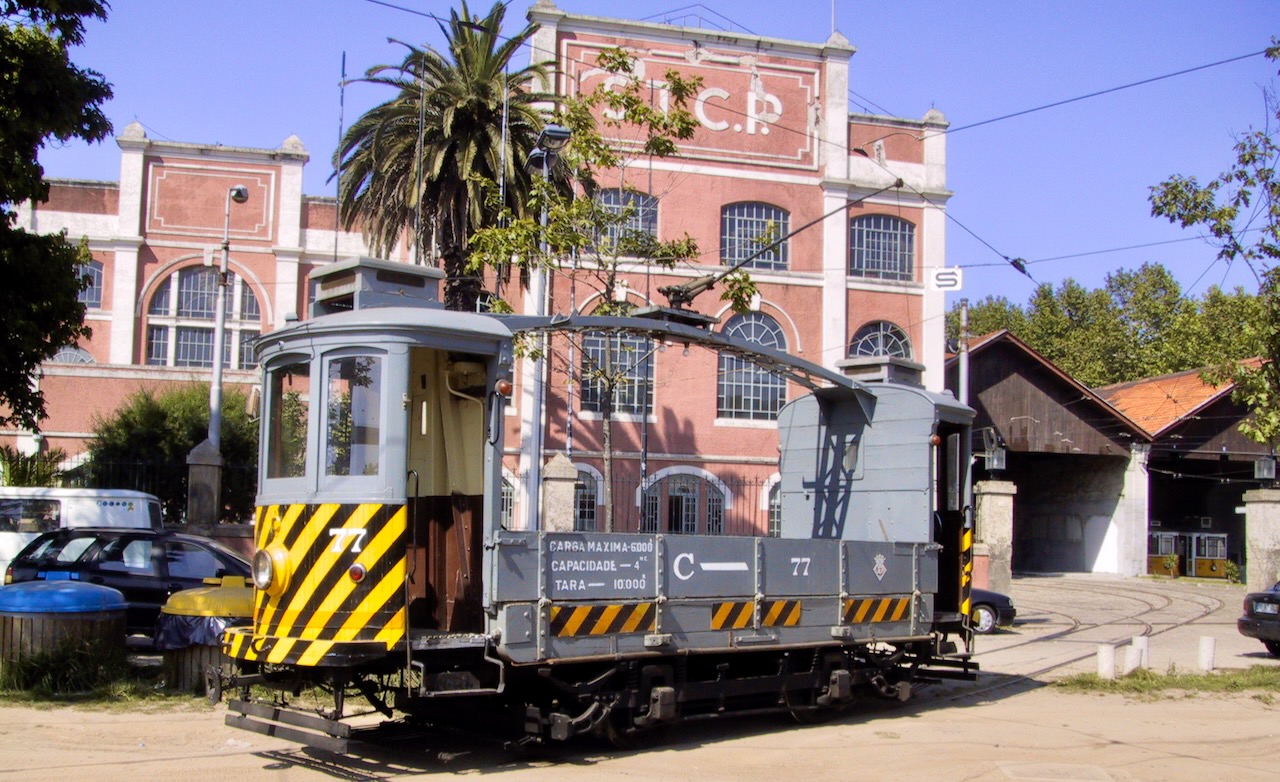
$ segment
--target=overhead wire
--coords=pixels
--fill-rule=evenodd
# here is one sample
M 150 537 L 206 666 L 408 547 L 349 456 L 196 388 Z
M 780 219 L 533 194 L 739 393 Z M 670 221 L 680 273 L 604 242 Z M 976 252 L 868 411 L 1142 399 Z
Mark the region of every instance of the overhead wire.
M 1017 111 L 975 122 L 920 135 L 906 134 L 921 142 L 934 137 L 948 135 L 1114 93 L 1264 55 L 1264 49 L 1170 72 Z M 1005 263 L 975 264 L 955 264 L 962 268 L 1008 265 L 1035 282 L 1034 278 L 1025 267 L 1029 264 L 1126 250 L 1200 239 L 1195 237 L 1106 250 L 1093 251 L 1033 261 L 1005 254 L 954 215 L 951 211 L 936 203 L 924 193 L 908 184 L 907 188 L 931 207 L 940 210 L 948 220 L 999 257 Z M 434 13 L 405 7 L 385 0 L 365 0 L 365 2 L 424 17 L 443 23 L 448 21 Z M 774 122 L 769 127 L 783 132 L 808 137 L 809 131 Z M 887 115 L 893 114 L 873 101 L 849 89 L 849 93 Z M 817 142 L 843 151 L 846 146 L 834 141 L 816 138 Z M 888 173 L 897 175 L 890 167 L 868 155 L 867 159 Z M 726 113 L 745 118 L 747 112 L 726 106 L 721 108 Z M 722 15 L 716 14 L 732 25 L 752 35 L 757 34 Z M 862 144 L 857 149 L 888 137 L 884 136 Z M 585 60 L 570 59 L 578 65 L 591 65 Z M 699 3 L 677 9 L 695 8 L 706 8 Z M 510 36 L 498 34 L 495 38 L 511 40 Z M 673 184 L 665 189 L 669 192 L 675 188 Z M 513 0 L 506 0 L 505 5 L 509 6 Z

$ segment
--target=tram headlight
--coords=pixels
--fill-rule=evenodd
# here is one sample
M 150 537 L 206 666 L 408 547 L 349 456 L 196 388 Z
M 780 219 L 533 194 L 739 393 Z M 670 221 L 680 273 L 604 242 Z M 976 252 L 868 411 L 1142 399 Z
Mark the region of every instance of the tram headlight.
M 278 596 L 288 587 L 289 575 L 287 557 L 287 551 L 281 546 L 274 544 L 255 553 L 252 565 L 252 574 L 255 587 L 273 596 Z

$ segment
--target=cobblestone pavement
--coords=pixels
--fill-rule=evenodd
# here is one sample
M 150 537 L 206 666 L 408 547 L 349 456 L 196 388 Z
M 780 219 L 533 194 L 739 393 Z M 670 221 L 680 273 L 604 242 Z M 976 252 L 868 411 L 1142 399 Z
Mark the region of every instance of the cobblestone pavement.
M 531 782 L 573 782 L 605 778 L 662 782 L 694 778 L 702 782 L 760 780 L 973 780 L 977 782 L 1103 780 L 1273 780 L 1280 751 L 1279 708 L 1271 695 L 1169 696 L 1150 701 L 1066 693 L 1045 684 L 1067 673 L 1095 670 L 1098 644 L 1128 643 L 1135 635 L 1148 634 L 1152 669 L 1196 670 L 1203 637 L 1214 638 L 1217 668 L 1279 664 L 1257 643 L 1235 633 L 1244 588 L 1224 584 L 1092 576 L 1017 577 L 1011 590 L 1021 618 L 1013 630 L 979 638 L 978 659 L 984 670 L 976 683 L 923 687 L 907 705 L 869 699 L 828 724 L 800 727 L 778 718 L 737 719 L 683 726 L 646 751 L 623 753 L 586 741 L 517 756 L 490 745 L 436 737 L 407 742 L 403 747 L 343 759 L 223 726 L 224 709 L 193 704 L 189 710 L 152 713 L 0 708 L 0 780 L 122 780 L 195 778 L 201 780 L 364 780 L 446 778 L 480 775 Z

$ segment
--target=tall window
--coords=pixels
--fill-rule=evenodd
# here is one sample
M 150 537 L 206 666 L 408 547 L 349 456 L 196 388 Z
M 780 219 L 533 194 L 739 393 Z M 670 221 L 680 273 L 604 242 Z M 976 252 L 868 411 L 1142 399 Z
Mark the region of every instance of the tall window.
M 745 202 L 725 206 L 722 210 L 721 233 L 721 260 L 724 265 L 730 266 L 741 262 L 789 234 L 789 215 L 784 209 L 765 203 Z M 746 264 L 744 268 L 768 271 L 785 271 L 788 267 L 788 241 L 783 241 Z
M 759 367 L 748 360 L 722 352 L 719 358 L 717 402 L 717 417 L 739 419 L 774 420 L 786 400 L 785 382 L 782 378 Z M 787 350 L 785 337 L 780 326 L 774 319 L 762 313 L 753 312 L 733 316 L 724 327 L 724 334 L 780 351 Z
M 304 358 L 272 369 L 268 380 L 268 423 L 267 428 L 268 450 L 266 478 L 298 478 L 305 474 L 308 435 L 310 387 L 310 364 Z
M 675 474 L 659 479 L 646 489 L 644 495 L 644 514 L 642 518 L 641 532 L 663 531 L 673 534 L 700 534 L 719 535 L 724 533 L 725 496 L 723 491 L 711 481 L 693 475 Z
M 511 529 L 514 516 L 515 488 L 511 481 L 504 477 L 502 481 L 500 501 L 500 511 L 501 525 L 503 529 Z
M 575 487 L 575 508 L 574 527 L 575 531 L 595 531 L 597 527 L 597 509 L 598 505 L 597 484 L 595 476 L 588 472 L 579 470 Z
M 651 354 L 651 340 L 635 335 L 616 332 L 589 332 L 584 335 L 581 371 L 581 410 L 600 413 L 604 410 L 610 378 L 614 381 L 613 412 L 642 415 L 653 407 L 653 362 Z
M 96 261 L 89 261 L 84 267 L 82 276 L 87 277 L 89 281 L 89 286 L 79 292 L 78 300 L 89 309 L 100 309 L 102 305 L 103 283 L 103 264 Z
M 850 276 L 895 280 L 914 280 L 914 241 L 915 227 L 907 221 L 887 215 L 867 215 L 850 219 Z
M 330 360 L 327 370 L 327 400 L 325 442 L 325 474 L 331 476 L 371 476 L 379 474 L 381 414 L 381 385 L 382 363 L 380 358 L 372 356 L 349 356 Z
M 147 311 L 146 363 L 152 365 L 191 367 L 209 367 L 213 365 L 214 333 L 219 271 L 211 267 L 195 266 L 178 269 L 157 287 Z M 252 341 L 261 333 L 261 315 L 258 300 L 250 287 L 233 272 L 229 272 L 226 309 L 226 335 L 223 353 L 224 366 L 235 370 L 253 367 Z
M 657 238 L 657 220 L 658 200 L 651 195 L 623 189 L 615 188 L 600 191 L 597 196 L 599 204 L 605 211 L 615 215 L 622 215 L 624 219 L 620 223 L 608 226 L 605 230 L 600 242 L 606 251 L 625 255 L 627 246 L 643 236 Z
M 768 535 L 771 537 L 780 537 L 782 529 L 781 494 L 780 490 L 781 483 L 773 483 L 769 490 L 768 499 Z
M 857 331 L 850 345 L 849 357 L 868 356 L 888 356 L 904 358 L 910 358 L 912 354 L 910 343 L 905 333 L 894 324 L 884 321 L 877 321 L 865 325 Z

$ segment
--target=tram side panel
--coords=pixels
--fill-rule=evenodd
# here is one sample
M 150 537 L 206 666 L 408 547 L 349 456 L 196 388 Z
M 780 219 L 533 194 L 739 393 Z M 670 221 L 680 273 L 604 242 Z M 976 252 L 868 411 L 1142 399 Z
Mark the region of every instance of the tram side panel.
M 863 640 L 921 638 L 930 632 L 933 602 L 929 592 L 936 581 L 936 551 L 927 545 L 908 543 L 590 533 L 504 532 L 497 537 L 493 599 L 503 655 L 517 663 L 680 651 L 713 651 L 750 648 L 757 645 L 830 644 L 835 639 Z
M 780 420 L 784 500 L 783 538 L 524 532 L 498 532 L 495 536 L 494 578 L 490 594 L 506 655 L 519 662 L 680 650 L 712 651 L 763 644 L 823 644 L 838 639 L 866 640 L 920 638 L 931 632 L 938 579 L 938 552 L 930 537 L 929 488 L 933 408 L 920 393 L 890 394 L 891 402 L 843 388 L 823 398 L 805 397 L 786 407 Z M 868 411 L 877 415 L 875 427 L 868 422 Z

